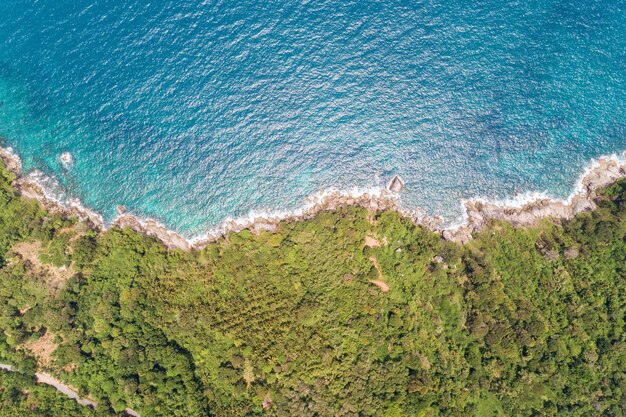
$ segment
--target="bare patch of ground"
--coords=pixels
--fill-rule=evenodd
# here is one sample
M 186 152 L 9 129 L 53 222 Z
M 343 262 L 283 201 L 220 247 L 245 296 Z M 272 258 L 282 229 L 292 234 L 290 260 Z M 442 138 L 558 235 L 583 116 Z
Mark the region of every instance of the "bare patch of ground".
M 51 355 L 60 344 L 54 343 L 55 336 L 51 332 L 47 331 L 45 334 L 35 341 L 29 341 L 23 344 L 23 348 L 30 351 L 37 359 L 39 366 L 44 368 L 49 367 L 52 361 Z
M 375 238 L 373 236 L 367 235 L 365 238 L 365 247 L 375 248 L 376 247 L 380 247 L 381 245 L 381 243 Z
M 34 265 L 41 265 L 39 258 L 39 253 L 41 252 L 42 246 L 40 241 L 36 241 L 34 242 L 25 242 L 14 245 L 12 249 L 14 253 L 20 255 L 24 260 L 28 260 Z
M 42 245 L 40 241 L 33 242 L 23 242 L 13 246 L 12 251 L 25 261 L 28 261 L 34 274 L 41 274 L 45 276 L 50 287 L 54 290 L 58 290 L 69 278 L 73 276 L 75 272 L 71 265 L 68 267 L 58 267 L 41 262 L 39 256 L 42 250 Z
M 367 235 L 365 238 L 365 247 L 368 248 L 375 248 L 388 245 L 388 242 L 387 237 L 383 237 L 382 241 L 371 235 Z

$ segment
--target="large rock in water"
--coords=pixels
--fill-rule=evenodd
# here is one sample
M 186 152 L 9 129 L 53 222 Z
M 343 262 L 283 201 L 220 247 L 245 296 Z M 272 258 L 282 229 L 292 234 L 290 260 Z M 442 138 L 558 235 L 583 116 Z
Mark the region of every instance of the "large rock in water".
M 405 184 L 403 180 L 397 175 L 396 175 L 390 182 L 388 187 L 390 191 L 397 193 L 402 191 L 404 187 Z

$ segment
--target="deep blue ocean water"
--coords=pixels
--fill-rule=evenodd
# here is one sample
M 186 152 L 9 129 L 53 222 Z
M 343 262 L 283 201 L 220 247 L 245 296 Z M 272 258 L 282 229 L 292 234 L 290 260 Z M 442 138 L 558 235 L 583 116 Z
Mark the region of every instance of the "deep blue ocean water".
M 327 187 L 345 188 L 383 185 L 396 173 L 408 183 L 402 203 L 453 220 L 460 215 L 459 199 L 473 197 L 506 198 L 522 191 L 545 191 L 556 197 L 566 197 L 590 158 L 626 149 L 626 0 L 524 0 L 342 1 L 283 1 L 261 0 L 219 1 L 59 1 L 3 0 L 0 4 L 0 136 L 21 155 L 27 170 L 39 169 L 58 180 L 70 193 L 111 220 L 120 203 L 136 214 L 156 218 L 188 236 L 200 234 L 229 217 L 245 216 L 252 210 L 290 209 L 302 204 L 306 196 Z M 73 154 L 74 164 L 66 169 L 58 158 L 63 151 Z

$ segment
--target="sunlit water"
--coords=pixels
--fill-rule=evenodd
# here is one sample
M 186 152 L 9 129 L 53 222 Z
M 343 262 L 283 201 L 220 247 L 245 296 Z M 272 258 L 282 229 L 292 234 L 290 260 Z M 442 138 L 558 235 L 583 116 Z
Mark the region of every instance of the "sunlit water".
M 626 149 L 626 0 L 581 1 L 341 1 L 99 1 L 51 1 L 4 0 L 0 6 L 0 136 L 21 155 L 27 170 L 39 169 L 58 180 L 68 192 L 111 220 L 118 204 L 141 216 L 154 217 L 188 236 L 200 235 L 228 217 L 246 216 L 251 210 L 291 209 L 301 205 L 307 195 L 331 187 L 342 189 L 383 185 L 396 173 L 408 183 L 402 197 L 404 207 L 424 207 L 429 214 L 441 214 L 453 222 L 460 214 L 459 199 L 474 197 L 503 198 L 527 191 L 545 191 L 556 197 L 565 197 L 590 158 Z M 69 151 L 74 161 L 65 167 L 59 157 Z

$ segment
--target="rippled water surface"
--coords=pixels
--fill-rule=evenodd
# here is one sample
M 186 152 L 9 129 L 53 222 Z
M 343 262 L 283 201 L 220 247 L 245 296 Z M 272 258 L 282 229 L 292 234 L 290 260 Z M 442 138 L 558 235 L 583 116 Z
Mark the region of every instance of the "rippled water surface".
M 250 211 L 297 208 L 310 193 L 330 187 L 345 188 L 382 185 L 396 172 L 407 181 L 402 204 L 455 219 L 460 214 L 459 199 L 476 196 L 502 198 L 524 191 L 545 191 L 557 197 L 566 197 L 589 158 L 626 149 L 626 0 L 578 1 L 435 0 L 420 2 L 396 1 L 132 1 L 48 1 L 4 0 L 0 6 L 0 136 L 21 155 L 28 170 L 39 169 L 58 180 L 73 195 L 111 220 L 119 203 L 138 214 L 157 218 L 188 236 L 198 235 L 229 217 L 246 216 Z M 65 150 L 73 155 L 74 164 L 65 168 L 58 158 Z

